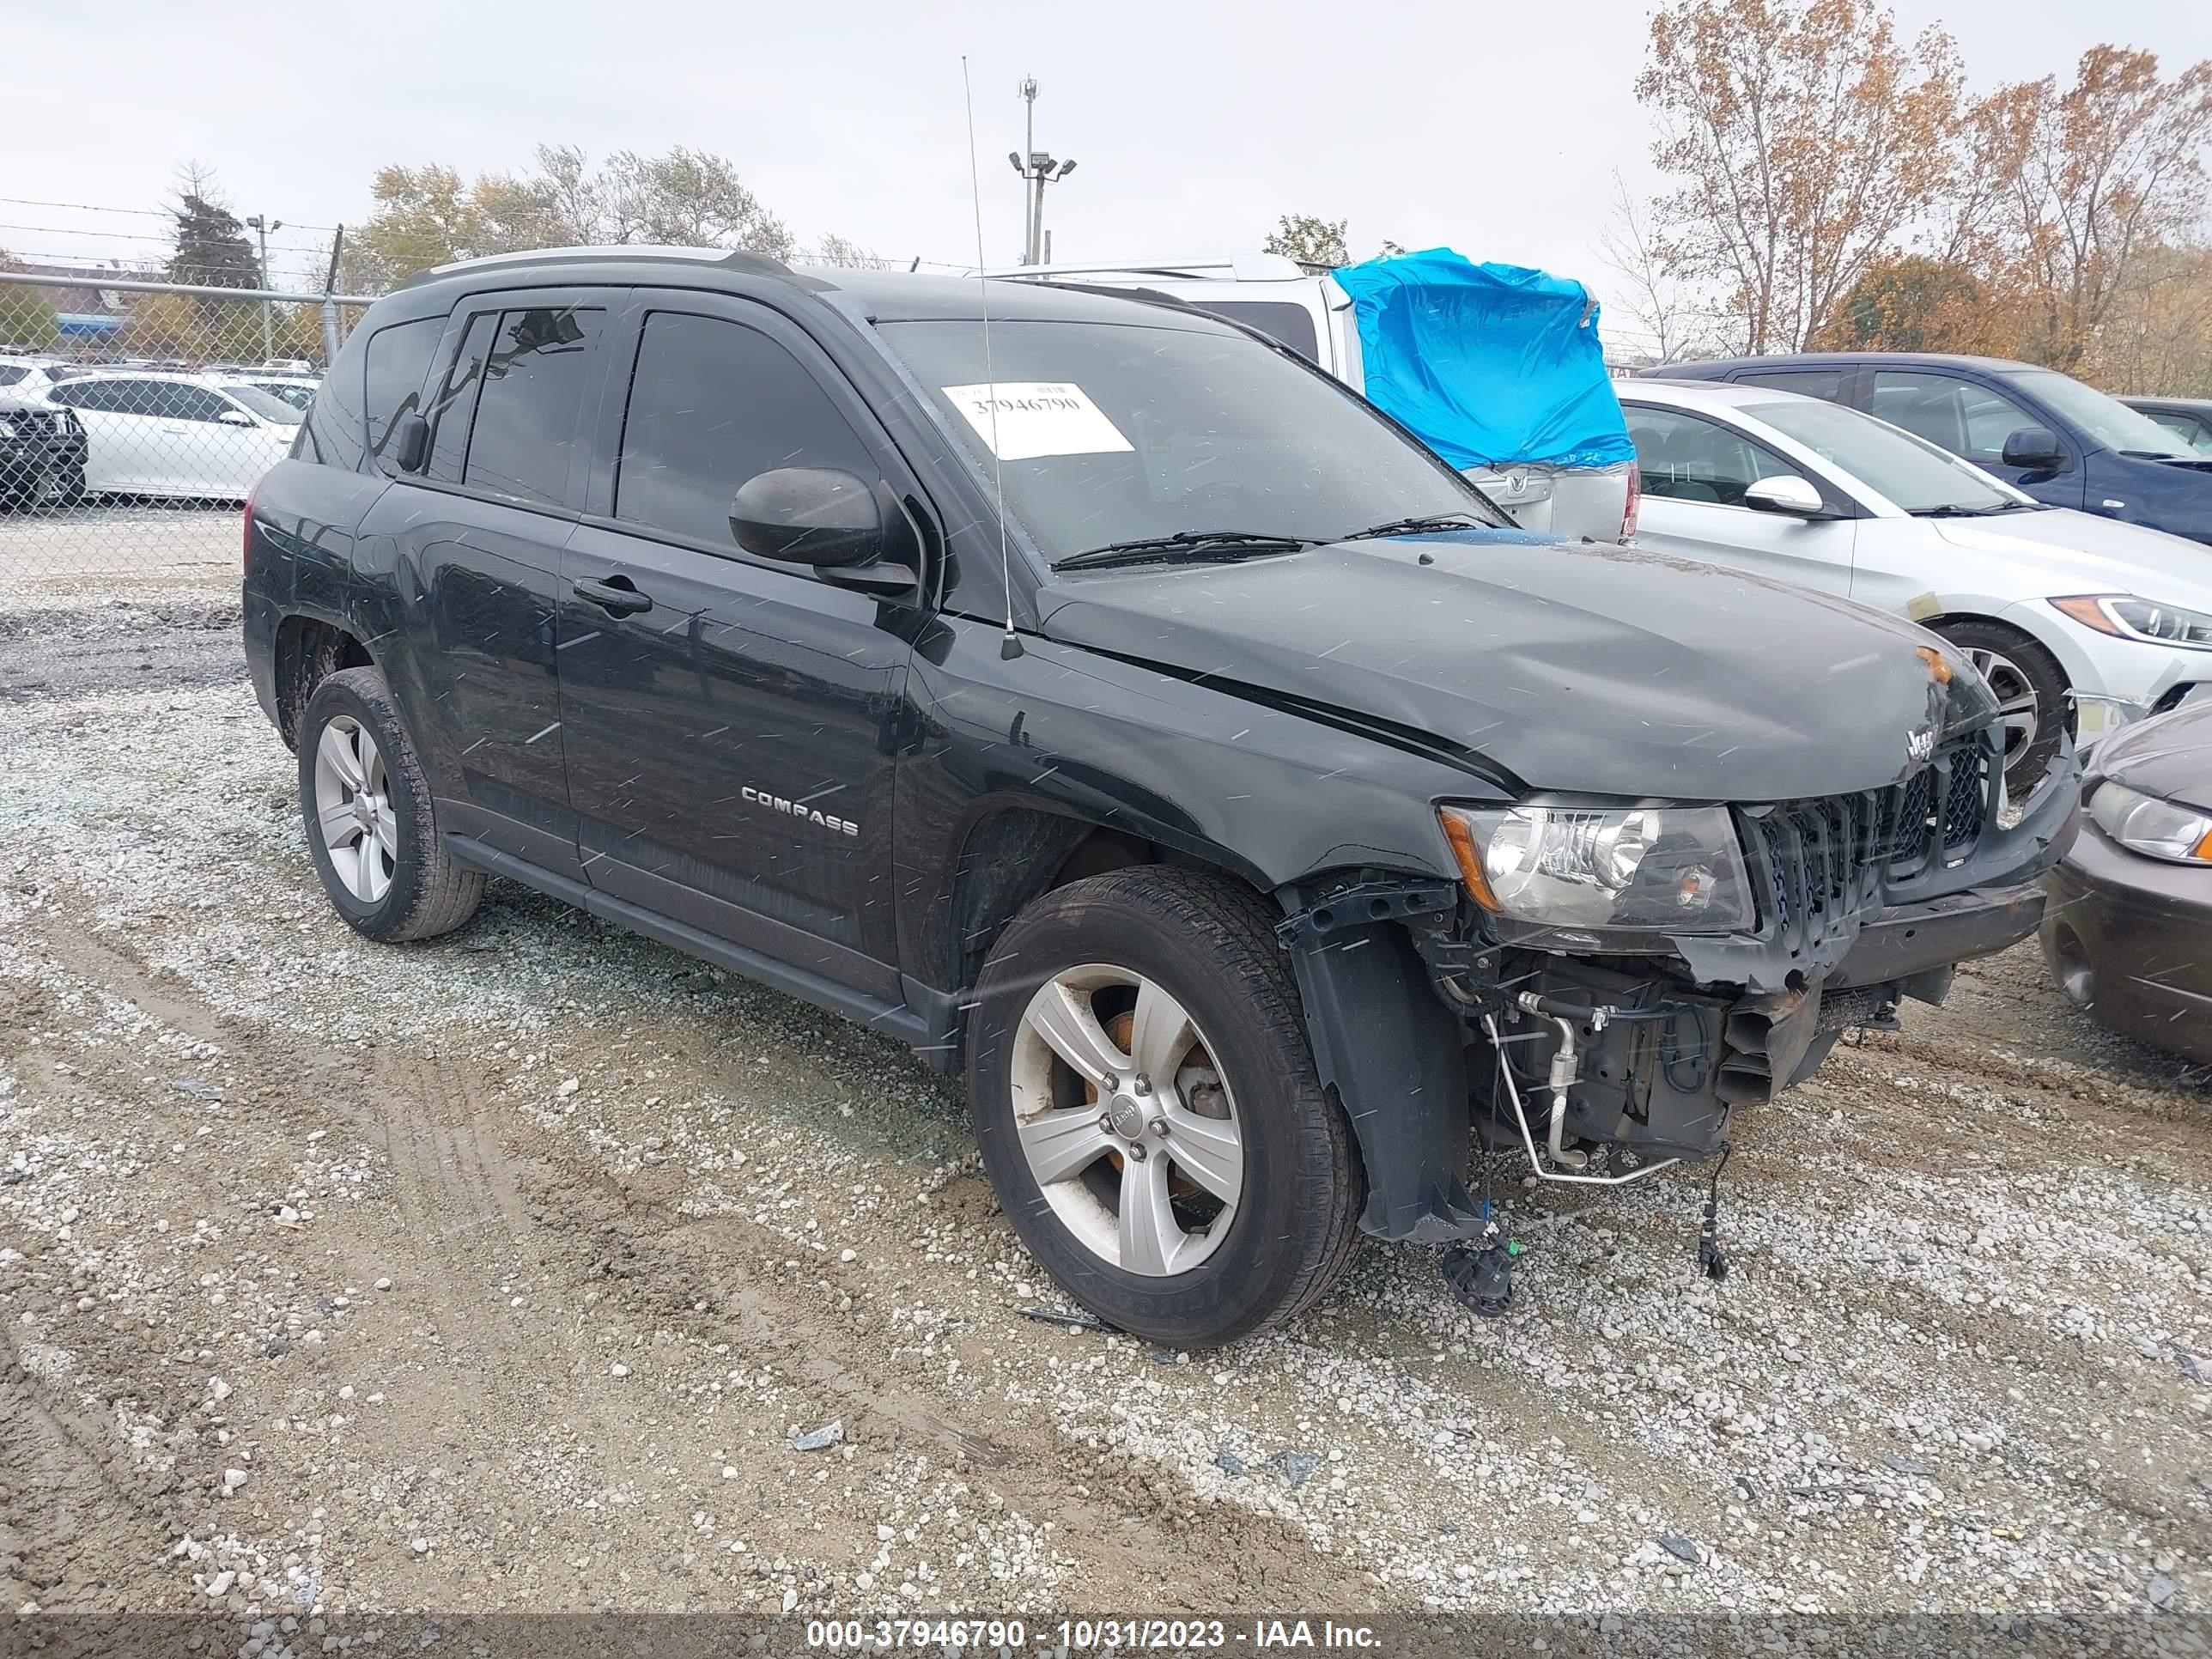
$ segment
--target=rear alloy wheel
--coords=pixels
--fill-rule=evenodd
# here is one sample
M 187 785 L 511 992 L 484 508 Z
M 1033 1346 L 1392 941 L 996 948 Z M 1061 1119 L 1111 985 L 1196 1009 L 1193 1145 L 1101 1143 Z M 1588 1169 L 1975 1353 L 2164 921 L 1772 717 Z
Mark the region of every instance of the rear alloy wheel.
M 1320 1297 L 1356 1249 L 1364 1188 L 1349 1121 L 1316 1078 L 1294 980 L 1264 900 L 1239 884 L 1198 872 L 1138 866 L 1077 881 L 1036 899 L 1000 933 L 980 975 L 968 1039 L 968 1087 L 981 1152 L 1004 1210 L 1031 1255 L 1074 1298 L 1116 1328 L 1170 1345 L 1206 1346 L 1231 1341 L 1297 1312 Z
M 302 714 L 299 735 L 300 793 L 308 848 L 328 898 L 349 927 L 380 942 L 427 939 L 458 927 L 472 915 L 481 897 L 484 878 L 453 861 L 437 825 L 434 802 L 412 744 L 380 669 L 364 665 L 331 673 L 316 684 Z
M 379 904 L 389 890 L 398 858 L 398 832 L 383 756 L 368 732 L 353 717 L 340 715 L 325 724 L 314 751 L 314 802 L 316 823 L 334 872 L 350 895 L 365 905 Z
M 1967 621 L 1938 629 L 1990 685 L 1997 702 L 2002 732 L 2007 793 L 2014 800 L 2025 796 L 2043 776 L 2056 755 L 2061 736 L 2071 729 L 2072 720 L 2068 684 L 2056 660 L 2035 641 L 2001 624 Z

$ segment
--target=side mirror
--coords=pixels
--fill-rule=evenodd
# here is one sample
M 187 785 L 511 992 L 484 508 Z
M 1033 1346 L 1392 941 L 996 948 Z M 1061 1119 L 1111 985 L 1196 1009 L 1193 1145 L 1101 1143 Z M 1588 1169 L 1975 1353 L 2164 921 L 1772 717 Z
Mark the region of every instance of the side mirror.
M 252 416 L 239 410 L 225 410 L 217 416 L 216 419 L 218 423 L 234 428 L 254 428 L 258 424 Z
M 2008 434 L 2002 450 L 2002 465 L 2032 471 L 2054 471 L 2064 468 L 2066 454 L 2057 435 L 2048 428 L 2038 426 L 2019 428 Z
M 756 556 L 831 568 L 867 565 L 879 560 L 885 551 L 886 534 L 882 509 L 872 487 L 851 473 L 834 469 L 793 467 L 771 470 L 750 478 L 735 493 L 729 516 L 731 532 L 738 546 Z
M 1818 489 L 1804 479 L 1796 476 L 1778 475 L 1753 482 L 1745 491 L 1741 505 L 1756 511 L 1808 519 L 1831 516 Z
M 418 412 L 410 410 L 397 416 L 387 431 L 385 450 L 390 463 L 404 472 L 418 472 L 427 458 L 430 429 L 427 419 Z

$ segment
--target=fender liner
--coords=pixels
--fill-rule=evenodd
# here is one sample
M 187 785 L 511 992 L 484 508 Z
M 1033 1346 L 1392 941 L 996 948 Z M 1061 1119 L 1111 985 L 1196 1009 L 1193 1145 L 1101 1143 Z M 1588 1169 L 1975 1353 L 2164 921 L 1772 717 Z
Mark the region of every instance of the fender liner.
M 1435 994 L 1427 969 L 1396 917 L 1430 908 L 1428 889 L 1449 894 L 1445 883 L 1384 883 L 1354 890 L 1367 903 L 1341 907 L 1335 900 L 1297 910 L 1281 927 L 1291 950 L 1316 1063 L 1323 1085 L 1334 1091 L 1355 1131 L 1368 1181 L 1368 1200 L 1359 1222 L 1362 1231 L 1386 1241 L 1436 1243 L 1476 1236 L 1485 1224 L 1463 1180 L 1472 1146 L 1464 1028 Z

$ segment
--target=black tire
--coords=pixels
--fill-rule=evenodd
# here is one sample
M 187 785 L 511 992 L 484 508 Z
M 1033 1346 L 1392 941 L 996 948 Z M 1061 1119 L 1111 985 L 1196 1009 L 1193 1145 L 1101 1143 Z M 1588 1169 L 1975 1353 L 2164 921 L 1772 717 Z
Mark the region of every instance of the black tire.
M 453 860 L 438 830 L 432 797 L 411 742 L 380 670 L 366 665 L 330 674 L 314 687 L 301 720 L 298 754 L 302 816 L 312 859 L 332 905 L 356 931 L 374 940 L 396 942 L 428 939 L 454 930 L 470 919 L 481 900 L 484 877 Z M 382 757 L 389 808 L 398 842 L 388 886 L 374 902 L 356 896 L 337 872 L 316 812 L 317 758 L 325 731 L 334 720 L 349 720 L 368 734 Z
M 84 465 L 78 464 L 65 470 L 63 475 L 58 504 L 66 508 L 82 505 L 87 496 L 87 478 Z
M 968 1048 L 968 1092 L 981 1156 L 1005 1211 L 1029 1251 L 1075 1300 L 1117 1328 L 1164 1344 L 1204 1347 L 1230 1342 L 1299 1312 L 1327 1291 L 1356 1250 L 1364 1185 L 1349 1122 L 1316 1077 L 1293 975 L 1263 901 L 1240 884 L 1200 872 L 1139 866 L 1081 880 L 1044 895 L 1023 911 L 998 939 L 980 976 Z M 1242 1188 L 1224 1237 L 1197 1267 L 1157 1278 L 1126 1271 L 1086 1246 L 1046 1200 L 1016 1132 L 1012 1077 L 1014 1039 L 1033 995 L 1052 975 L 1089 963 L 1109 964 L 1156 983 L 1188 1012 L 1234 1101 L 1243 1157 Z
M 2045 775 L 2057 751 L 2061 734 L 2074 732 L 2075 718 L 2068 680 L 2055 658 L 2028 635 L 2002 623 L 1980 619 L 1941 623 L 1935 629 L 1949 643 L 1975 660 L 1980 669 L 1990 655 L 2008 665 L 2034 698 L 2035 732 L 2032 739 L 2014 744 L 2008 742 L 2006 775 L 2007 791 L 2014 800 L 2022 797 Z M 2001 702 L 2021 688 L 1995 683 L 1998 678 L 2009 678 L 2008 671 L 1991 677 Z

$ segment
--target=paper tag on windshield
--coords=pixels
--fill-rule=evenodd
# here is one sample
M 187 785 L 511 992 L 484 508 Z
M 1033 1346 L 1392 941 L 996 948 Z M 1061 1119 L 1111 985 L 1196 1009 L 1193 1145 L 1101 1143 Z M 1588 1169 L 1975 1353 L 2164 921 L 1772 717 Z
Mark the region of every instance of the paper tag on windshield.
M 1131 452 L 1133 446 L 1078 386 L 1068 383 L 1013 382 L 944 387 L 944 393 L 1001 461 L 1060 456 Z

